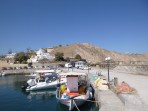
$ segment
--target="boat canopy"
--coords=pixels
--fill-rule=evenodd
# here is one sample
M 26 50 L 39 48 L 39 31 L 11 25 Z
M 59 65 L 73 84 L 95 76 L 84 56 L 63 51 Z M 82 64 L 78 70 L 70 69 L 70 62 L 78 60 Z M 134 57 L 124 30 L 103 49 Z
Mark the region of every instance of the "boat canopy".
M 58 75 L 56 74 L 52 74 L 50 75 L 44 75 L 40 76 L 45 78 L 48 77 L 58 77 Z
M 87 74 L 86 73 L 76 72 L 64 72 L 66 73 L 63 72 L 61 73 L 59 73 L 59 75 L 64 76 L 77 76 L 75 75 L 82 76 L 86 76 Z
M 56 71 L 54 70 L 37 70 L 34 72 L 41 73 L 52 73 Z

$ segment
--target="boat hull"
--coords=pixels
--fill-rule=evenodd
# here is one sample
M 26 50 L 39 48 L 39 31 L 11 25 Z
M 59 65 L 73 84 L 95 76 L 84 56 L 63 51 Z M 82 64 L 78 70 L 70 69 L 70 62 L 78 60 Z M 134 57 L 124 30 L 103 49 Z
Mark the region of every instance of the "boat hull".
M 76 104 L 77 106 L 80 106 L 86 102 L 86 100 L 79 100 L 79 99 L 58 100 L 58 102 L 60 102 L 61 104 L 63 104 L 67 106 L 70 107 L 71 104 L 71 100 L 73 102 L 74 107 L 76 106 L 74 104 Z M 75 102 L 75 103 L 74 103 Z
M 52 83 L 48 83 L 45 82 L 41 83 L 37 83 L 37 84 L 33 86 L 29 86 L 25 89 L 28 91 L 40 90 L 44 89 L 55 88 L 57 87 L 57 82 Z
M 59 84 L 63 84 L 67 82 L 64 80 L 59 83 L 58 80 L 48 83 L 46 82 L 42 82 L 36 83 L 36 84 L 32 86 L 28 86 L 26 89 L 27 91 L 31 91 L 40 90 L 53 88 L 57 88 L 58 83 Z
M 58 102 L 67 106 L 68 106 L 69 110 L 71 110 L 75 107 L 78 107 L 84 104 L 87 100 L 88 99 L 83 100 L 85 99 L 77 99 L 73 98 L 75 99 L 64 99 L 66 100 L 62 99 L 57 99 Z
M 92 93 L 88 91 L 87 93 L 89 94 L 82 95 L 78 95 L 74 97 L 71 97 L 71 98 L 67 96 L 65 96 L 65 98 L 57 96 L 59 95 L 59 87 L 57 90 L 56 97 L 58 102 L 65 105 L 69 107 L 69 110 L 71 110 L 75 107 L 78 107 L 84 104 L 87 100 L 92 98 L 92 96 L 90 96 L 90 93 Z

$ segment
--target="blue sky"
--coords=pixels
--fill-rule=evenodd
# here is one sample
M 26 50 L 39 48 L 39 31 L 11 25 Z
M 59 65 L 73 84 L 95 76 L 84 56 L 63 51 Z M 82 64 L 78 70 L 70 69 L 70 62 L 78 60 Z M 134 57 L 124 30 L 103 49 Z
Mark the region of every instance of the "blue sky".
M 36 49 L 50 47 L 60 45 L 64 45 L 76 43 L 89 43 L 98 47 L 113 51 L 124 53 L 148 53 L 148 6 L 148 0 L 0 0 L 0 54 L 6 54 L 10 49 L 13 52 L 17 52 L 26 50 L 27 48 Z

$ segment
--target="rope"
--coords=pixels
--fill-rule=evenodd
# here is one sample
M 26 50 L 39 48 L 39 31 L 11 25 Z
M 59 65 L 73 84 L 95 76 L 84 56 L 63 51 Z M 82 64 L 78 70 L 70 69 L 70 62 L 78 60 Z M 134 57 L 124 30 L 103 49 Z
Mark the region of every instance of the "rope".
M 74 100 L 73 101 L 73 102 L 78 111 L 80 111 L 76 104 Z
M 97 102 L 99 101 L 95 101 L 89 100 L 81 99 L 81 100 L 92 102 Z M 80 100 L 80 99 L 79 99 L 79 100 Z
M 74 100 L 73 98 L 73 102 L 78 111 L 80 111 Z M 91 102 L 97 102 L 99 101 L 95 101 L 87 100 L 83 99 L 83 100 Z

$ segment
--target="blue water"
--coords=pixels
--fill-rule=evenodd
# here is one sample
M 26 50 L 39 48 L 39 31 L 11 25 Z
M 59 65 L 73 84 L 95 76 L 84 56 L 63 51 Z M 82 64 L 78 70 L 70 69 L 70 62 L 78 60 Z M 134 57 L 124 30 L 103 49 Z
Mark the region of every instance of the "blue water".
M 56 101 L 55 92 L 56 89 L 50 90 L 44 90 L 32 92 L 27 92 L 21 89 L 21 86 L 29 79 L 25 77 L 27 76 L 21 75 L 11 75 L 13 76 L 0 77 L 0 111 L 68 111 L 68 107 L 59 103 Z M 80 111 L 98 111 L 98 108 L 96 108 L 95 104 L 90 102 L 86 102 L 85 104 L 80 107 L 79 106 Z M 73 111 L 77 111 L 76 107 Z

